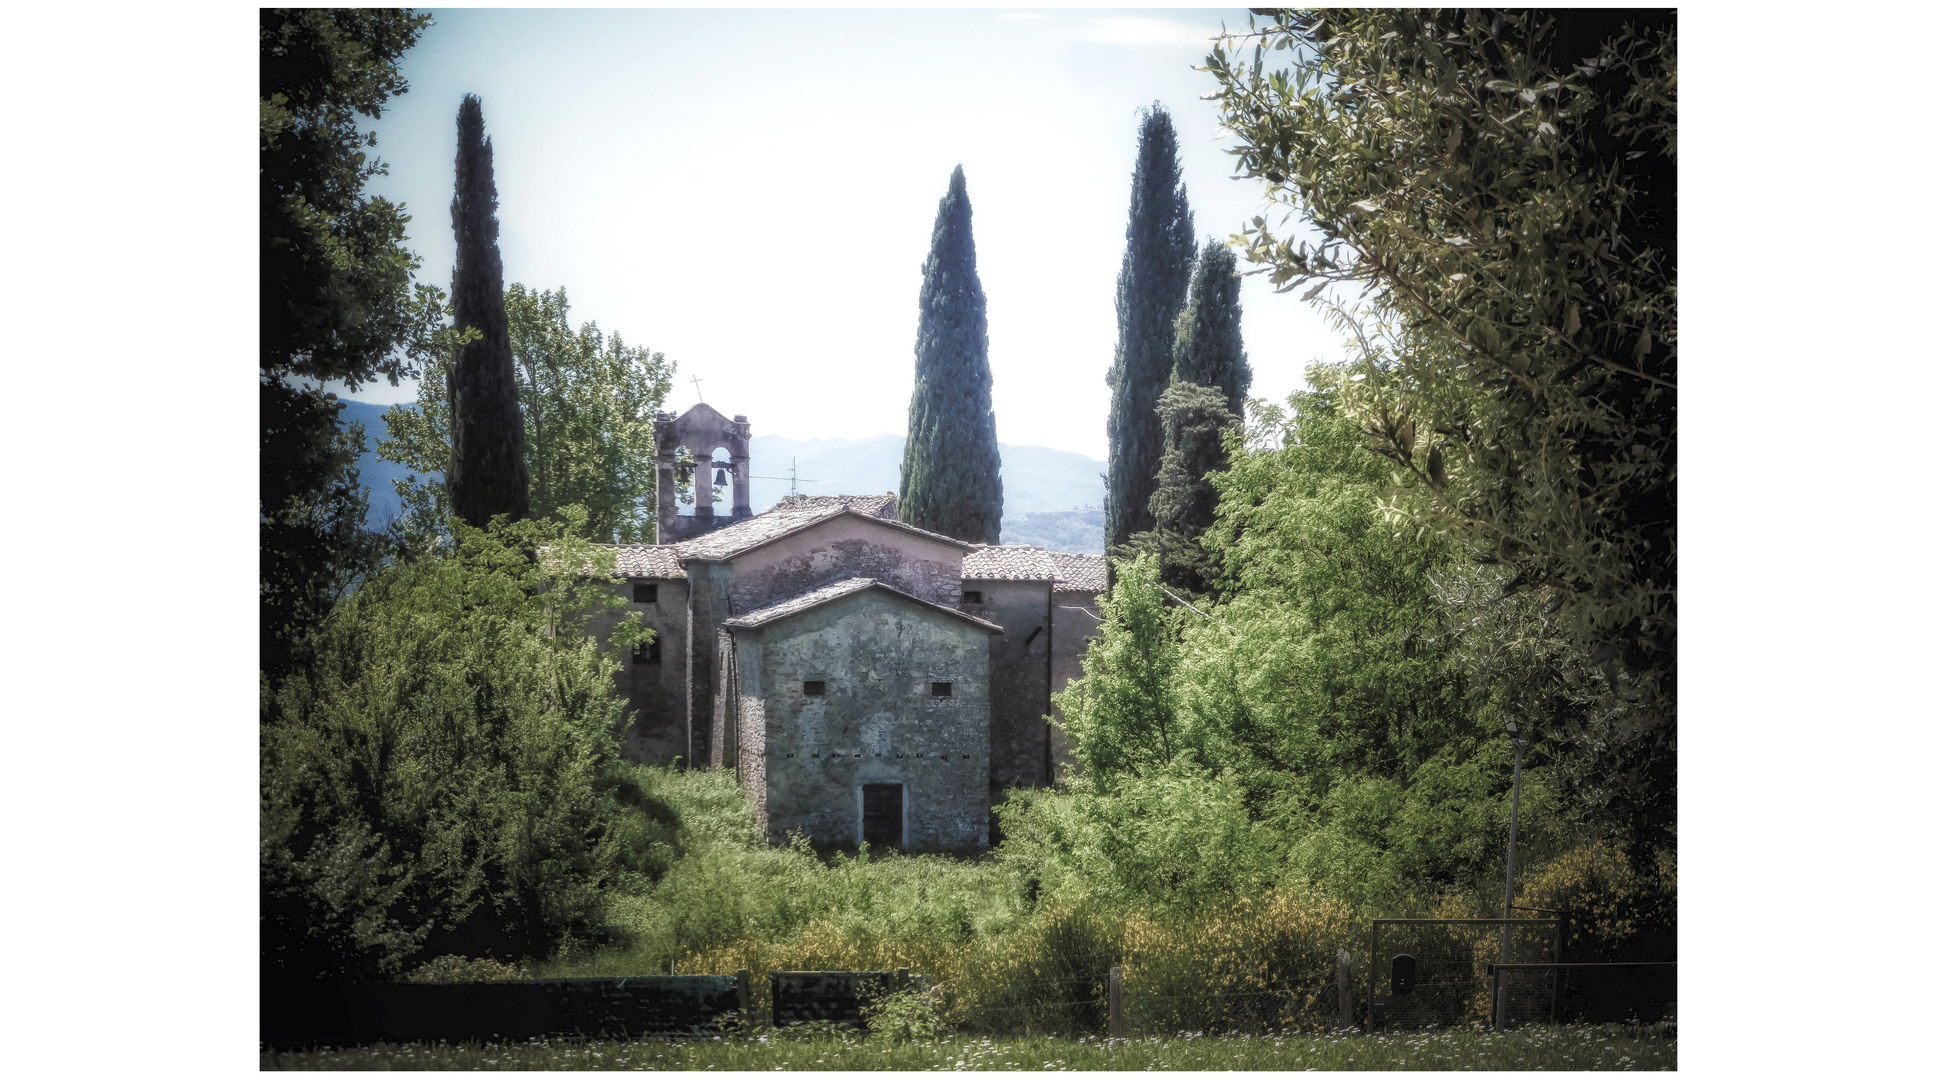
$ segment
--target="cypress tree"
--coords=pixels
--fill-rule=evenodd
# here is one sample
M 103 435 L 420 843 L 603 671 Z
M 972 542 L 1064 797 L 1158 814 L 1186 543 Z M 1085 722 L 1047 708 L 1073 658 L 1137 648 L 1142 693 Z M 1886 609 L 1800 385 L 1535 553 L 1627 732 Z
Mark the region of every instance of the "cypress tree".
M 1159 580 L 1177 589 L 1199 595 L 1209 592 L 1214 569 L 1198 541 L 1214 520 L 1218 494 L 1208 477 L 1231 467 L 1223 442 L 1224 432 L 1238 422 L 1238 415 L 1227 408 L 1225 395 L 1219 388 L 1174 381 L 1158 399 L 1157 411 L 1167 440 L 1150 506 L 1155 528 L 1134 534 L 1126 545 L 1112 553 L 1126 558 L 1153 552 L 1159 559 Z
M 976 269 L 970 205 L 963 171 L 959 164 L 939 205 L 921 289 L 914 390 L 912 394 L 899 498 L 901 521 L 973 543 L 998 543 L 1003 501 L 1000 462 L 991 396 L 985 297 Z
M 453 512 L 472 526 L 484 527 L 494 515 L 506 514 L 516 521 L 530 514 L 524 432 L 504 301 L 503 268 L 498 246 L 497 202 L 490 141 L 484 137 L 481 105 L 477 96 L 465 95 L 458 114 L 458 147 L 452 216 L 457 252 L 453 274 L 452 307 L 456 329 L 479 331 L 476 339 L 461 347 L 449 381 L 452 455 L 446 478 Z
M 1194 248 L 1194 231 L 1178 158 L 1176 134 L 1168 112 L 1156 104 L 1142 122 L 1133 179 L 1126 249 L 1118 281 L 1116 301 L 1119 339 L 1107 382 L 1112 391 L 1106 500 L 1106 544 L 1113 547 L 1154 526 L 1149 507 L 1161 461 L 1162 433 L 1155 402 L 1168 383 L 1173 364 L 1174 324 L 1186 302 Z
M 1163 454 L 1150 504 L 1153 528 L 1133 535 L 1120 551 L 1126 557 L 1151 552 L 1158 557 L 1161 582 L 1198 595 L 1209 591 L 1214 569 L 1198 542 L 1214 521 L 1218 495 L 1208 476 L 1228 470 L 1230 463 L 1223 442 L 1224 433 L 1241 420 L 1251 377 L 1240 330 L 1239 278 L 1233 253 L 1216 241 L 1207 241 L 1191 280 L 1189 302 L 1176 324 L 1170 384 L 1156 404 L 1163 435 Z
M 1228 409 L 1234 417 L 1242 416 L 1245 399 L 1253 377 L 1244 348 L 1241 330 L 1240 279 L 1234 255 L 1222 242 L 1207 240 L 1191 282 L 1189 302 L 1176 327 L 1171 382 L 1213 387 L 1223 392 Z M 1176 442 L 1167 436 L 1167 446 Z

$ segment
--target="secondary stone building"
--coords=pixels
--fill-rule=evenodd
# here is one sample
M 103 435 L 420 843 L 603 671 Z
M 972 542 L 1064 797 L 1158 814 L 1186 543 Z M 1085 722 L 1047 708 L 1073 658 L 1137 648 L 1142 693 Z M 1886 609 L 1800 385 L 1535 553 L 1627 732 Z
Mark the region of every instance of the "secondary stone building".
M 894 495 L 790 497 L 763 514 L 751 514 L 745 492 L 747 422 L 699 405 L 676 420 L 662 413 L 661 536 L 684 538 L 671 544 L 623 546 L 617 563 L 633 606 L 659 638 L 635 652 L 619 679 L 636 715 L 624 741 L 628 758 L 658 765 L 676 760 L 734 770 L 772 840 L 798 830 L 819 843 L 888 845 L 927 850 L 972 848 L 989 843 L 990 808 L 1006 787 L 1047 785 L 1070 760 L 1067 748 L 1048 720 L 1051 693 L 1068 683 L 1097 624 L 1096 595 L 1104 587 L 1102 556 L 1048 552 L 1036 547 L 974 545 L 898 522 Z M 733 518 L 675 517 L 670 492 L 678 446 L 703 463 L 727 437 L 735 438 Z

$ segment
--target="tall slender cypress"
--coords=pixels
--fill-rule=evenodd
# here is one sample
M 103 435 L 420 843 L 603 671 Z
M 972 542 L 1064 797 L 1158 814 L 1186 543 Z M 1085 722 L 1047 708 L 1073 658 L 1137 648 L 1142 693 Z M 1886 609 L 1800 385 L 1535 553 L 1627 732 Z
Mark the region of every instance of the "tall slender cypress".
M 1132 188 L 1126 249 L 1118 281 L 1116 303 L 1119 337 L 1107 383 L 1112 391 L 1105 530 L 1107 546 L 1115 546 L 1154 525 L 1149 506 L 1163 451 L 1162 430 L 1155 406 L 1172 372 L 1175 321 L 1186 303 L 1195 243 L 1192 219 L 1181 174 L 1175 130 L 1168 112 L 1156 104 L 1142 121 Z
M 1224 393 L 1229 412 L 1240 417 L 1252 377 L 1241 333 L 1240 279 L 1234 254 L 1218 240 L 1207 240 L 1191 280 L 1189 303 L 1176 323 L 1172 383 L 1189 383 L 1216 388 Z
M 970 208 L 963 169 L 958 164 L 939 205 L 920 295 L 915 377 L 900 488 L 900 519 L 916 526 L 974 543 L 999 543 L 1003 500 L 989 364 L 985 296 L 977 274 Z
M 504 301 L 503 268 L 498 246 L 497 202 L 490 141 L 484 136 L 481 105 L 477 96 L 465 95 L 457 117 L 456 188 L 451 210 L 457 248 L 451 302 L 457 329 L 475 328 L 480 336 L 460 349 L 449 383 L 452 455 L 446 478 L 453 512 L 472 526 L 482 527 L 500 513 L 519 520 L 530 515 L 524 432 Z
M 1160 560 L 1160 580 L 1197 595 L 1209 591 L 1213 570 L 1198 541 L 1213 523 L 1218 495 L 1208 476 L 1230 469 L 1223 441 L 1225 431 L 1242 420 L 1244 400 L 1251 384 L 1251 372 L 1243 347 L 1236 258 L 1216 240 L 1206 242 L 1192 277 L 1188 304 L 1176 323 L 1171 382 L 1156 404 L 1164 443 L 1156 485 L 1149 502 L 1154 528 L 1133 534 L 1124 553 L 1154 552 Z

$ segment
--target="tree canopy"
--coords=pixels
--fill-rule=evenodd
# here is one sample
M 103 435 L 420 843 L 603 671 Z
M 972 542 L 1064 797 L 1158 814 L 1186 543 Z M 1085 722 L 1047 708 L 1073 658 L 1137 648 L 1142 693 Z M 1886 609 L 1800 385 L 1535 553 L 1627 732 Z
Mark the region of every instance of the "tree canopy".
M 958 164 L 938 208 L 920 296 L 914 379 L 899 496 L 902 521 L 972 543 L 999 543 L 1003 503 L 1000 456 L 993 413 L 985 296 L 977 273 L 971 211 L 963 170 Z
M 1676 48 L 1675 12 L 1442 12 L 1384 9 L 1281 15 L 1252 35 L 1219 43 L 1208 60 L 1241 174 L 1262 180 L 1285 220 L 1254 219 L 1241 236 L 1246 258 L 1283 291 L 1365 290 L 1363 303 L 1330 305 L 1356 344 L 1356 368 L 1335 385 L 1340 407 L 1360 425 L 1363 443 L 1396 469 L 1387 513 L 1456 538 L 1480 564 L 1500 568 L 1496 597 L 1527 593 L 1547 603 L 1540 615 L 1594 673 L 1582 688 L 1597 700 L 1570 718 L 1543 716 L 1542 732 L 1576 798 L 1628 841 L 1671 843 L 1674 817 L 1677 299 L 1675 262 Z M 1319 233 L 1316 244 L 1285 238 L 1282 226 L 1295 215 Z M 1290 53 L 1292 71 L 1267 69 L 1278 49 Z
M 419 261 L 405 246 L 405 208 L 365 193 L 365 183 L 385 168 L 370 152 L 376 136 L 358 129 L 359 117 L 378 118 L 391 98 L 408 90 L 397 65 L 430 19 L 401 9 L 266 9 L 259 13 L 259 439 L 260 667 L 273 683 L 307 660 L 306 638 L 352 582 L 375 567 L 381 547 L 362 527 L 367 501 L 354 464 L 363 446 L 361 429 L 339 430 L 337 400 L 318 383 L 339 379 L 352 389 L 377 378 L 413 377 L 443 312 L 441 293 L 411 280 Z
M 613 553 L 574 539 L 582 522 L 500 524 L 487 533 L 461 526 L 451 552 L 400 560 L 371 578 L 329 616 L 319 632 L 316 664 L 279 688 L 278 720 L 264 727 L 259 765 L 264 974 L 279 981 L 331 974 L 365 978 L 394 975 L 427 949 L 513 958 L 547 951 L 565 935 L 594 929 L 608 889 L 652 868 L 651 838 L 622 811 L 622 780 L 611 775 L 625 718 L 608 649 L 623 649 L 645 636 L 635 615 L 621 622 L 604 648 L 588 634 L 593 619 L 625 605 L 602 581 L 613 573 Z
M 1151 552 L 1158 557 L 1160 578 L 1168 585 L 1200 596 L 1208 590 L 1211 576 L 1207 557 L 1197 541 L 1213 521 L 1217 495 L 1208 477 L 1228 467 L 1224 438 L 1240 424 L 1252 374 L 1243 347 L 1236 259 L 1224 244 L 1208 240 L 1193 273 L 1189 302 L 1176 323 L 1171 382 L 1155 403 L 1163 437 L 1163 451 L 1150 504 L 1153 528 L 1136 534 L 1115 553 Z
M 619 333 L 606 334 L 594 321 L 572 327 L 567 289 L 537 291 L 516 282 L 507 288 L 504 303 L 525 436 L 526 469 L 532 479 L 530 510 L 534 517 L 555 518 L 570 504 L 583 507 L 588 538 L 643 544 L 655 542 L 655 484 L 653 420 L 670 387 L 674 366 L 655 350 L 627 344 Z M 444 389 L 451 362 L 449 350 L 429 365 L 414 407 L 393 407 L 383 417 L 391 437 L 378 444 L 378 454 L 420 473 L 398 483 L 407 532 L 419 536 L 441 533 L 449 507 L 448 491 L 436 475 L 450 458 L 449 407 Z
M 1134 534 L 1153 528 L 1150 503 L 1162 457 L 1163 437 L 1155 406 L 1173 371 L 1176 320 L 1186 304 L 1195 244 L 1194 228 L 1178 156 L 1176 133 L 1168 111 L 1155 104 L 1142 120 L 1132 182 L 1125 251 L 1115 291 L 1118 338 L 1107 382 L 1111 390 L 1106 498 L 1105 547 L 1123 544 Z

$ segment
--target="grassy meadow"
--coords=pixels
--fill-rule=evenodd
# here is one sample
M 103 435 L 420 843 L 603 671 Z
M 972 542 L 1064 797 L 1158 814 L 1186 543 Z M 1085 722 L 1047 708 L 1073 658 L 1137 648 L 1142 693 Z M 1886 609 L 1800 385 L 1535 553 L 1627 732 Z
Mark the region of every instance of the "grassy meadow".
M 694 1041 L 614 1042 L 555 1040 L 508 1045 L 378 1045 L 362 1048 L 261 1054 L 261 1070 L 596 1070 L 769 1071 L 790 1069 L 930 1071 L 1329 1070 L 1661 1071 L 1678 1067 L 1675 1034 L 1653 1029 L 1606 1025 L 1536 1028 L 1500 1033 L 1459 1030 L 1383 1035 L 1205 1036 L 1193 1033 L 1114 1040 L 1091 1037 L 960 1037 L 894 1042 L 843 1031 L 795 1037 L 775 1034 Z

